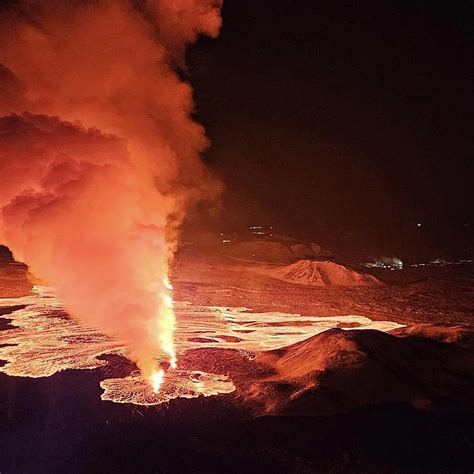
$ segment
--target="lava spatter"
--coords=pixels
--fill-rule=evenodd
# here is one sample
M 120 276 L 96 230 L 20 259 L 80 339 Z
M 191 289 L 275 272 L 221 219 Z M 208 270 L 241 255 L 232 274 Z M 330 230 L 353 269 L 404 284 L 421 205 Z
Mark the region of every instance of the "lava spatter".
M 206 397 L 216 395 L 230 393 L 234 391 L 235 387 L 231 380 L 226 376 L 197 371 L 175 370 L 171 369 L 166 374 L 166 378 L 160 381 L 160 385 L 159 390 L 155 390 L 141 377 L 139 373 L 134 373 L 127 377 L 123 378 L 115 378 L 102 381 L 100 384 L 104 391 L 100 398 L 105 401 L 110 401 L 118 403 L 129 403 L 139 405 L 157 405 L 178 398 L 196 398 L 200 396 Z

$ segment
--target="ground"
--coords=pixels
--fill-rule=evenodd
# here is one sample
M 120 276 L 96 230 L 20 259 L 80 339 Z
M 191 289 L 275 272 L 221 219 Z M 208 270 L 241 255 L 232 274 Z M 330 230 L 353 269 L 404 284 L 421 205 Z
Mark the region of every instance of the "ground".
M 270 366 L 254 366 L 261 363 L 234 349 L 203 349 L 189 352 L 189 363 L 200 363 L 203 370 L 236 373 L 237 390 L 230 394 L 205 398 L 171 400 L 167 404 L 149 407 L 101 401 L 101 381 L 105 378 L 122 377 L 128 370 L 122 356 L 105 355 L 108 365 L 92 370 L 66 370 L 44 378 L 15 377 L 0 374 L 0 444 L 0 472 L 5 473 L 67 472 L 311 472 L 356 473 L 472 472 L 474 464 L 474 410 L 445 398 L 442 410 L 397 400 L 380 400 L 322 414 L 265 414 L 244 389 L 249 374 L 256 380 L 272 376 Z M 376 276 L 391 283 L 381 288 L 315 288 L 288 283 L 257 274 L 242 263 L 209 256 L 205 258 L 178 258 L 172 270 L 176 301 L 190 301 L 194 306 L 247 307 L 255 313 L 280 312 L 310 316 L 362 315 L 376 321 L 390 321 L 405 325 L 432 323 L 448 325 L 471 324 L 474 313 L 474 274 L 471 266 L 415 269 L 399 272 L 380 272 Z M 24 267 L 4 262 L 0 267 L 0 297 L 20 297 L 31 288 Z M 450 360 L 461 351 L 463 357 L 470 357 L 471 350 L 422 337 L 422 347 L 435 355 L 438 348 L 448 351 Z M 462 376 L 468 390 L 472 385 L 468 374 Z M 361 354 L 361 341 L 357 340 L 356 353 Z M 399 338 L 387 335 L 396 345 Z M 371 370 L 360 373 L 370 377 Z M 374 387 L 381 382 L 373 379 Z M 319 351 L 320 343 L 312 348 Z
M 318 288 L 292 284 L 266 277 L 248 269 L 250 267 L 237 261 L 216 257 L 212 259 L 187 259 L 177 262 L 174 268 L 175 285 L 178 297 L 198 304 L 215 305 L 245 306 L 257 311 L 282 311 L 307 315 L 330 315 L 353 314 L 363 315 L 378 320 L 388 320 L 406 323 L 433 322 L 451 324 L 467 323 L 471 325 L 474 320 L 474 265 L 411 268 L 401 271 L 379 270 L 374 275 L 392 284 L 379 288 L 366 287 L 350 288 Z

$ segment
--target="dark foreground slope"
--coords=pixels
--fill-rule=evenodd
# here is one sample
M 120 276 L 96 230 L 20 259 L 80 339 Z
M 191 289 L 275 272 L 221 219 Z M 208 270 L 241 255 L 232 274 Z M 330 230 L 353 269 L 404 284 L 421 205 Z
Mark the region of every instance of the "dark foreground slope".
M 160 407 L 137 407 L 100 401 L 99 381 L 105 377 L 124 376 L 126 361 L 117 356 L 107 367 L 90 371 L 66 371 L 47 378 L 35 379 L 0 376 L 0 472 L 5 473 L 194 473 L 248 473 L 261 472 L 284 473 L 470 473 L 474 462 L 474 427 L 472 363 L 473 355 L 467 326 L 454 337 L 443 336 L 447 343 L 412 334 L 415 330 L 409 328 L 394 336 L 374 331 L 352 331 L 332 330 L 281 350 L 260 354 L 255 361 L 247 354 L 232 350 L 211 351 L 204 349 L 193 351 L 184 358 L 199 358 L 203 368 L 233 375 L 239 390 L 226 396 L 190 400 L 178 399 Z M 431 327 L 430 334 L 449 333 L 451 328 Z M 261 415 L 265 410 L 273 416 Z
M 284 415 L 252 416 L 242 390 L 227 396 L 191 400 L 179 399 L 160 407 L 138 407 L 101 402 L 98 382 L 105 376 L 121 375 L 123 368 L 119 357 L 111 367 L 90 371 L 66 371 L 44 379 L 17 378 L 0 375 L 0 445 L 0 472 L 9 474 L 52 473 L 250 473 L 261 472 L 284 473 L 470 473 L 474 462 L 474 413 L 461 403 L 452 402 L 448 409 L 436 410 L 426 406 L 392 400 L 418 393 L 420 372 L 397 381 L 400 368 L 396 362 L 392 374 L 378 376 L 377 365 L 390 369 L 394 355 L 375 361 L 382 341 L 384 347 L 402 347 L 398 343 L 417 344 L 411 337 L 382 339 L 369 330 L 352 340 L 342 336 L 346 334 L 336 330 L 326 335 L 327 340 L 339 346 L 341 357 L 319 338 L 323 350 L 316 351 L 313 339 L 284 351 L 261 356 L 280 372 L 273 393 L 281 394 L 288 383 L 287 396 L 309 373 L 326 391 L 311 390 L 279 405 Z M 222 352 L 215 363 L 230 371 L 237 369 L 251 376 L 250 361 L 240 363 L 237 351 Z M 451 395 L 452 382 L 444 382 L 435 374 L 426 374 L 427 381 L 441 382 L 442 389 L 436 388 L 434 395 Z M 426 359 L 431 357 L 429 349 L 423 352 L 413 351 L 415 363 L 428 368 Z M 460 376 L 455 362 L 443 365 L 442 374 L 451 366 L 456 382 Z M 257 402 L 261 404 L 272 393 L 261 391 Z M 323 371 L 330 378 L 314 377 L 315 369 Z M 310 361 L 301 361 L 301 351 L 309 351 Z M 254 374 L 260 379 L 271 375 L 261 371 Z M 323 407 L 319 416 L 312 416 L 319 405 Z M 199 353 L 207 360 L 213 358 L 203 350 Z M 345 413 L 329 414 L 342 407 L 346 409 Z M 392 398 L 389 387 L 396 387 L 398 391 Z M 408 348 L 402 360 L 410 360 Z M 446 357 L 454 354 L 449 348 Z
M 248 390 L 248 396 L 262 406 L 265 412 L 305 415 L 320 415 L 346 412 L 360 406 L 396 402 L 406 402 L 421 410 L 444 411 L 463 408 L 470 409 L 474 407 L 474 354 L 470 345 L 464 346 L 411 335 L 408 329 L 396 336 L 373 330 L 346 331 L 339 329 L 333 329 L 283 349 L 261 353 L 256 360 L 273 368 L 273 375 L 254 382 Z M 445 337 L 449 338 L 450 328 L 444 328 Z M 460 340 L 466 344 L 469 339 L 464 335 Z M 454 328 L 452 332 L 459 333 L 459 328 Z

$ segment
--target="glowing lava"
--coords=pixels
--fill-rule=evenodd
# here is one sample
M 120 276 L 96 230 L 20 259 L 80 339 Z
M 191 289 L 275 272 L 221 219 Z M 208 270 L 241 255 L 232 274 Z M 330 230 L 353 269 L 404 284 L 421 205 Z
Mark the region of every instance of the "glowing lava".
M 163 281 L 164 287 L 171 293 L 162 293 L 161 297 L 163 304 L 162 314 L 158 321 L 159 325 L 159 335 L 161 348 L 169 356 L 170 368 L 177 368 L 177 363 L 175 347 L 173 337 L 176 326 L 176 320 L 174 312 L 173 301 L 171 294 L 173 288 L 168 278 L 166 276 Z
M 96 369 L 110 364 L 100 356 L 112 354 L 128 357 L 128 349 L 124 343 L 109 338 L 93 328 L 87 327 L 67 317 L 60 302 L 50 288 L 35 286 L 34 295 L 17 298 L 0 298 L 0 308 L 12 308 L 12 313 L 0 315 L 0 319 L 10 319 L 10 327 L 0 332 L 0 359 L 6 361 L 0 371 L 10 376 L 25 377 L 46 377 L 67 369 Z M 172 355 L 183 354 L 194 349 L 232 349 L 252 353 L 285 347 L 332 328 L 341 327 L 348 330 L 369 329 L 388 331 L 404 326 L 397 323 L 388 321 L 375 321 L 363 316 L 353 315 L 325 317 L 276 312 L 254 313 L 246 308 L 218 307 L 193 305 L 187 302 L 177 301 L 171 314 L 180 322 L 175 333 L 176 347 L 172 345 Z M 169 356 L 171 368 L 155 367 L 146 378 L 135 372 L 126 377 L 103 380 L 100 385 L 104 390 L 101 399 L 121 403 L 131 403 L 141 405 L 156 405 L 179 397 L 192 398 L 232 392 L 235 388 L 233 382 L 225 375 L 204 372 L 193 366 L 186 369 L 173 367 Z
M 159 391 L 162 384 L 163 384 L 165 373 L 163 369 L 159 369 L 159 370 L 154 372 L 151 377 L 151 382 L 153 390 L 153 391 L 156 395 Z
M 173 288 L 167 276 L 163 280 L 164 287 L 170 292 L 168 293 L 161 293 L 160 297 L 163 303 L 160 316 L 158 319 L 158 335 L 160 346 L 164 353 L 168 355 L 169 359 L 170 369 L 177 369 L 177 363 L 176 352 L 174 342 L 174 334 L 176 326 L 176 318 L 174 313 L 173 300 L 171 294 Z M 163 383 L 165 376 L 165 371 L 161 368 L 157 370 L 153 370 L 148 379 L 151 384 L 154 394 L 158 393 Z
M 138 372 L 134 373 L 124 378 L 120 378 L 108 379 L 101 382 L 100 385 L 104 392 L 101 396 L 101 400 L 119 403 L 131 403 L 137 405 L 156 405 L 164 403 L 177 398 L 196 398 L 202 396 L 206 397 L 229 393 L 235 391 L 235 386 L 227 376 L 207 373 L 200 371 L 171 370 L 167 372 L 166 380 L 162 380 L 162 384 L 158 390 L 151 390 L 149 385 L 141 376 Z

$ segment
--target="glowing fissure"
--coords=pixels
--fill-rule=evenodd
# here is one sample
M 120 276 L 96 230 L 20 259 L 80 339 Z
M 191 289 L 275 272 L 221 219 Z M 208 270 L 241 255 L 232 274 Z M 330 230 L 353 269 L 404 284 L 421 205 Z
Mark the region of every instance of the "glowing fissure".
M 0 318 L 11 319 L 14 327 L 0 332 L 0 359 L 7 362 L 0 370 L 7 375 L 27 377 L 45 377 L 66 369 L 92 369 L 104 366 L 108 363 L 97 357 L 107 354 L 129 355 L 127 346 L 102 334 L 98 330 L 85 327 L 74 320 L 66 317 L 61 304 L 48 287 L 35 287 L 33 296 L 0 299 L 0 307 L 28 306 Z M 398 323 L 387 321 L 373 321 L 366 317 L 356 315 L 324 317 L 275 312 L 253 313 L 244 308 L 196 306 L 186 302 L 177 301 L 175 305 L 176 318 L 179 322 L 176 332 L 176 354 L 182 354 L 193 349 L 233 349 L 254 352 L 282 348 L 332 328 L 339 327 L 350 330 L 369 329 L 388 331 L 404 326 Z M 196 369 L 178 369 L 170 366 L 170 370 L 156 369 L 145 378 L 136 372 L 124 378 L 107 379 L 100 383 L 104 391 L 101 399 L 122 403 L 132 403 L 142 405 L 153 405 L 162 403 L 178 397 L 191 398 L 232 392 L 235 388 L 231 380 L 223 375 L 206 373 Z
M 138 374 L 133 374 L 124 378 L 119 378 L 107 379 L 101 382 L 100 385 L 104 392 L 101 396 L 101 400 L 119 403 L 130 403 L 138 405 L 158 405 L 177 398 L 196 398 L 200 396 L 208 397 L 223 394 L 232 393 L 235 389 L 234 385 L 227 376 L 206 373 L 201 371 L 188 371 L 176 370 L 167 372 L 167 379 L 166 383 L 160 384 L 158 388 L 151 393 L 148 386 Z

